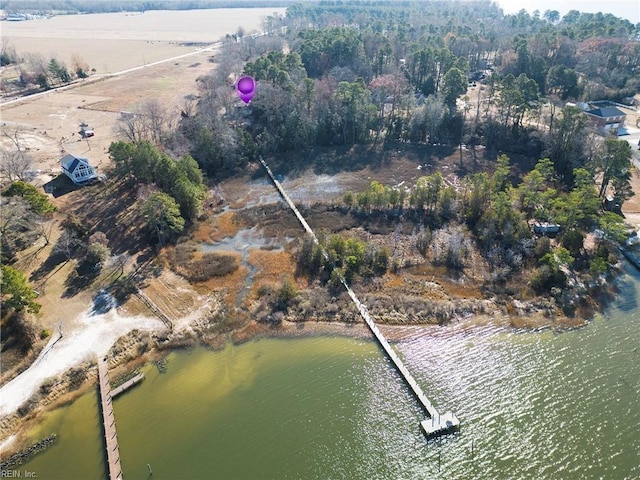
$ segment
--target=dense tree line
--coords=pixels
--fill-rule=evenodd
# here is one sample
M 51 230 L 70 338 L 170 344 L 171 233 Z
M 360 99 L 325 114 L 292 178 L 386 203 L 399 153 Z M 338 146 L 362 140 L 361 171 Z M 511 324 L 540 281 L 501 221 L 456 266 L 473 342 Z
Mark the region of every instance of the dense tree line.
M 146 199 L 141 209 L 149 230 L 160 241 L 171 239 L 182 232 L 187 222 L 193 221 L 201 212 L 205 191 L 203 175 L 196 161 L 189 154 L 176 161 L 146 140 L 135 144 L 120 141 L 110 144 L 109 154 L 114 163 L 114 170 L 117 176 L 145 185 L 153 185 L 157 189 Z
M 553 10 L 532 16 L 524 11 L 506 16 L 491 2 L 326 2 L 292 5 L 282 21 L 288 26 L 286 43 L 278 36 L 226 42 L 215 73 L 200 79 L 197 113 L 182 120 L 182 132 L 192 146 L 192 155 L 212 178 L 241 168 L 259 156 L 320 146 L 397 142 L 467 145 L 475 156 L 476 145 L 537 158 L 549 157 L 569 189 L 573 186 L 573 170 L 591 161 L 596 149 L 584 116 L 560 107 L 565 100 L 622 99 L 640 87 L 640 44 L 630 39 L 639 29 L 625 20 L 608 15 L 571 12 L 563 17 Z M 254 76 L 258 80 L 257 92 L 249 106 L 240 103 L 233 90 L 233 80 L 243 73 Z M 480 82 L 477 103 L 465 98 L 471 81 Z
M 571 275 L 600 276 L 616 258 L 615 243 L 625 235 L 620 215 L 602 211 L 603 200 L 610 194 L 618 206 L 632 194 L 629 181 L 631 151 L 628 142 L 598 137 L 581 109 L 563 105 L 566 100 L 621 99 L 638 88 L 640 75 L 626 60 L 640 54 L 640 46 L 630 39 L 637 27 L 610 15 L 570 14 L 562 18 L 551 10 L 540 16 L 525 13 L 505 17 L 495 5 L 487 2 L 458 3 L 364 2 L 298 4 L 287 10 L 287 44 L 261 54 L 255 44 L 227 43 L 220 64 L 221 70 L 202 80 L 197 115 L 182 122 L 185 135 L 192 140 L 194 158 L 213 176 L 240 166 L 261 154 L 277 160 L 279 151 L 305 151 L 308 147 L 403 142 L 468 146 L 474 160 L 476 146 L 541 159 L 531 171 L 513 175 L 508 156 L 497 154 L 493 171 L 469 174 L 458 185 L 448 184 L 440 173 L 422 177 L 410 191 L 373 182 L 366 191 L 344 195 L 344 205 L 358 215 L 393 215 L 411 218 L 420 230 L 415 245 L 422 253 L 429 251 L 434 262 L 462 270 L 472 244 L 490 265 L 493 284 L 503 284 L 523 269 L 531 271 L 530 285 L 536 292 L 561 294 Z M 330 256 L 329 262 L 309 240 L 300 248 L 299 267 L 309 273 L 321 272 L 325 280 L 336 283 L 342 274 L 347 278 L 375 272 L 375 253 L 364 254 L 354 240 L 322 240 Z M 254 75 L 258 82 L 257 93 L 249 106 L 241 105 L 234 96 L 232 80 L 242 74 Z M 556 244 L 532 234 L 534 221 L 562 225 Z M 596 229 L 604 232 L 594 249 L 583 248 L 586 234 Z M 472 82 L 480 82 L 478 100 L 474 105 L 465 95 Z M 595 54 L 586 66 L 581 54 Z

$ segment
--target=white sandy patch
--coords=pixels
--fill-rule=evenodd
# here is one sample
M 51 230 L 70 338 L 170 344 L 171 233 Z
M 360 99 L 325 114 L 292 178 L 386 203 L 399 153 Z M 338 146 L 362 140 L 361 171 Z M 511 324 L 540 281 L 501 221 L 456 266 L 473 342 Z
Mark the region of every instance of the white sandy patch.
M 11 435 L 5 439 L 1 442 L 0 443 L 0 452 L 3 451 L 10 446 L 14 442 L 17 437 L 17 435 L 13 434 L 15 435 Z
M 63 332 L 63 337 L 56 342 L 59 337 L 58 332 L 54 333 L 53 338 L 34 363 L 26 370 L 18 376 L 0 388 L 0 415 L 7 415 L 16 411 L 40 386 L 46 379 L 58 376 L 74 366 L 100 355 L 105 355 L 117 339 L 135 329 L 146 331 L 157 331 L 165 328 L 162 322 L 158 319 L 139 316 L 135 317 L 123 317 L 118 314 L 117 310 L 113 309 L 106 313 L 93 316 L 89 310 L 82 314 L 76 319 L 79 327 L 72 332 Z
M 193 329 L 190 327 L 194 324 L 197 324 L 200 319 L 204 316 L 204 314 L 210 311 L 212 300 L 212 298 L 207 298 L 201 305 L 198 309 L 179 319 L 173 321 L 174 331 L 178 332 L 181 331 L 187 331 Z M 200 297 L 201 301 L 204 297 Z

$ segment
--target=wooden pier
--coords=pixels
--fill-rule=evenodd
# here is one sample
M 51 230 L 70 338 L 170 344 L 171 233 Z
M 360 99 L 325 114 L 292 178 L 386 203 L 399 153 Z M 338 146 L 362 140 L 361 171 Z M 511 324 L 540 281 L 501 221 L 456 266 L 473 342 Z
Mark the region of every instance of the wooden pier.
M 429 400 L 404 364 L 375 324 L 368 312 L 365 305 L 361 303 L 342 275 L 340 280 L 360 314 L 379 344 L 407 384 L 418 401 L 430 418 L 421 422 L 421 429 L 428 438 L 452 432 L 459 429 L 460 423 L 452 412 L 447 412 L 441 415 Z M 319 244 L 317 237 L 295 205 L 263 159 L 259 159 L 279 193 L 296 216 L 305 230 L 312 238 L 315 243 Z M 324 257 L 328 259 L 327 253 L 323 250 Z
M 121 385 L 111 390 L 111 397 L 112 399 L 124 392 L 124 391 L 141 382 L 145 377 L 143 373 L 140 373 L 135 376 Z
M 98 358 L 97 364 L 98 366 L 98 375 L 100 398 L 102 416 L 109 476 L 109 480 L 122 480 L 123 478 L 119 452 L 118 441 L 116 430 L 115 419 L 113 411 L 112 398 L 107 366 L 105 358 Z
M 167 328 L 171 331 L 173 330 L 173 323 L 169 317 L 145 294 L 137 286 L 134 293 L 139 300 L 155 315 L 164 323 Z

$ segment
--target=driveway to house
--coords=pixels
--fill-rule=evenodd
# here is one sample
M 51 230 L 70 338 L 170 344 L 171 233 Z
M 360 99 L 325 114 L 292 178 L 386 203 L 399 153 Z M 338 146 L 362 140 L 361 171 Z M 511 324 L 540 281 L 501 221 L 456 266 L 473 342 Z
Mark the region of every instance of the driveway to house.
M 640 129 L 627 126 L 624 129 L 625 134 L 619 136 L 618 138 L 621 140 L 626 140 L 630 144 L 632 151 L 633 155 L 632 160 L 636 168 L 640 170 Z

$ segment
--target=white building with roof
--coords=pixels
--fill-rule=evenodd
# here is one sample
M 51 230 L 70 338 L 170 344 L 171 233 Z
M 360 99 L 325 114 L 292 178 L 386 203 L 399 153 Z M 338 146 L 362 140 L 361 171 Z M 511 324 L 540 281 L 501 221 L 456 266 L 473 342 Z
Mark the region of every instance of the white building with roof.
M 62 171 L 68 177 L 77 185 L 82 185 L 92 181 L 99 180 L 101 177 L 89 163 L 88 159 L 83 157 L 78 157 L 71 154 L 68 154 L 60 160 Z

